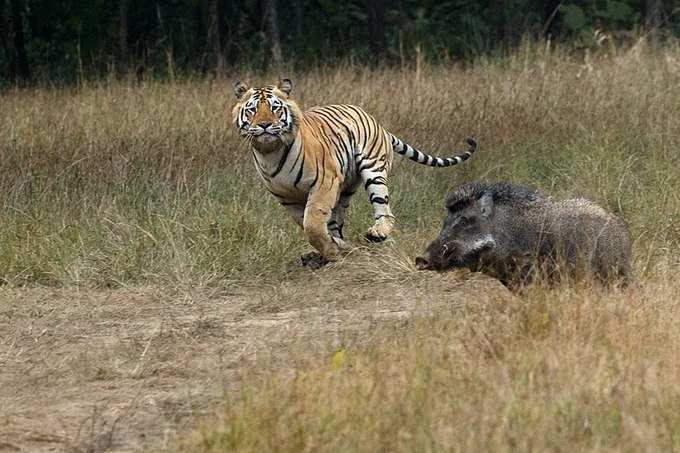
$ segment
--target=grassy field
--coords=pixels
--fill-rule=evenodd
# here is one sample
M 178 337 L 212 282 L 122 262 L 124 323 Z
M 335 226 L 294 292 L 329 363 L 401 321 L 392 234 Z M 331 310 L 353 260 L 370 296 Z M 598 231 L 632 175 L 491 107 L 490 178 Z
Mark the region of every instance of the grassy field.
M 212 349 L 243 336 L 261 339 L 255 355 L 239 365 L 201 365 L 201 373 L 190 372 L 192 348 L 155 332 L 157 318 L 148 318 L 135 334 L 134 346 L 110 351 L 105 359 L 85 354 L 78 363 L 92 372 L 39 385 L 49 387 L 106 381 L 126 386 L 141 373 L 136 364 L 122 371 L 116 360 L 126 356 L 148 362 L 150 345 L 177 344 L 177 350 L 163 352 L 162 364 L 176 363 L 196 384 L 210 382 L 213 398 L 200 409 L 168 414 L 186 420 L 177 439 L 165 443 L 181 450 L 310 451 L 564 450 L 627 451 L 680 449 L 680 284 L 677 280 L 680 262 L 680 48 L 652 53 L 641 43 L 632 49 L 603 52 L 598 57 L 574 56 L 530 44 L 505 59 L 480 60 L 467 67 L 428 67 L 376 70 L 355 66 L 293 74 L 294 96 L 303 107 L 329 103 L 359 103 L 405 142 L 442 156 L 463 149 L 465 136 L 476 135 L 481 148 L 469 163 L 450 169 L 429 169 L 398 158 L 389 184 L 397 226 L 392 243 L 368 246 L 360 239 L 371 221 L 370 205 L 362 194 L 354 197 L 349 219 L 349 239 L 361 246 L 343 262 L 317 272 L 300 269 L 296 260 L 309 249 L 300 231 L 260 184 L 247 149 L 231 126 L 232 80 L 148 83 L 139 87 L 110 81 L 78 87 L 10 91 L 0 94 L 0 282 L 0 304 L 7 323 L 0 337 L 8 352 L 0 356 L 2 385 L 9 394 L 19 387 L 23 362 L 14 356 L 15 345 L 33 338 L 24 333 L 39 317 L 52 330 L 101 305 L 91 329 L 128 311 L 144 314 L 144 304 L 194 319 L 177 332 L 213 332 L 196 343 Z M 416 272 L 413 259 L 439 231 L 444 197 L 456 184 L 473 179 L 506 180 L 532 185 L 553 197 L 587 196 L 626 219 L 634 239 L 635 284 L 628 290 L 607 291 L 584 285 L 532 288 L 520 296 L 511 295 L 488 279 L 459 271 L 443 275 Z M 69 440 L 69 448 L 124 448 L 125 440 L 103 442 L 93 434 L 87 442 Z M 279 75 L 233 74 L 234 78 L 270 83 Z M 62 324 L 50 324 L 44 313 L 70 313 Z M 158 449 L 161 428 L 142 444 Z M 67 352 L 83 355 L 85 343 Z M 200 309 L 212 310 L 208 324 Z M 237 377 L 219 379 L 237 368 Z M 24 445 L 19 435 L 9 446 Z M 135 323 L 132 314 L 119 324 Z

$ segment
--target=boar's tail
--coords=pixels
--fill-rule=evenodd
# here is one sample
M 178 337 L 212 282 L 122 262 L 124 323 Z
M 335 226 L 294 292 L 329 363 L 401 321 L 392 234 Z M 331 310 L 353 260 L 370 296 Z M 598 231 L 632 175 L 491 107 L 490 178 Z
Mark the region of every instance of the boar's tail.
M 407 144 L 389 132 L 387 134 L 391 141 L 392 147 L 395 152 L 404 156 L 417 163 L 434 167 L 447 167 L 459 164 L 469 159 L 475 152 L 477 148 L 477 143 L 475 139 L 471 137 L 467 138 L 468 149 L 463 153 L 452 157 L 442 158 L 430 155 L 416 149 Z

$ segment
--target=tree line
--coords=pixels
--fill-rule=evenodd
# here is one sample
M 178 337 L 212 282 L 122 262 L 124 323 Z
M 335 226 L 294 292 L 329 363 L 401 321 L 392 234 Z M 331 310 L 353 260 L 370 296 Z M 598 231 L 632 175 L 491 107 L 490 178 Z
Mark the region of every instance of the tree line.
M 645 34 L 655 43 L 680 36 L 680 0 L 346 0 L 65 0 L 0 0 L 0 73 L 5 83 L 23 84 L 41 80 L 73 81 L 79 78 L 129 74 L 142 78 L 153 72 L 154 77 L 173 77 L 179 74 L 219 74 L 231 69 L 264 69 L 285 64 L 300 67 L 352 60 L 369 64 L 392 64 L 411 60 L 417 53 L 435 62 L 470 58 L 482 54 L 512 49 L 525 37 L 566 42 L 577 47 L 594 46 L 603 35 L 622 43 Z

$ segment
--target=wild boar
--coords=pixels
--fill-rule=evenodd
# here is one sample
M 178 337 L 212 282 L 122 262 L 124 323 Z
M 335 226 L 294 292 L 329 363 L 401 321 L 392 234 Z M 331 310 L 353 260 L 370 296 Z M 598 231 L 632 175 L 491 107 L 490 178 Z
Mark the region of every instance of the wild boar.
M 551 282 L 566 275 L 576 278 L 594 277 L 604 283 L 619 281 L 626 282 L 630 276 L 631 241 L 628 230 L 623 221 L 594 203 L 584 199 L 574 199 L 555 201 L 543 197 L 533 188 L 507 183 L 470 182 L 458 187 L 446 202 L 447 212 L 440 234 L 427 248 L 424 254 L 416 259 L 416 266 L 420 269 L 444 270 L 451 268 L 467 268 L 473 271 L 480 271 L 497 278 L 505 285 L 513 287 L 527 283 L 540 273 Z

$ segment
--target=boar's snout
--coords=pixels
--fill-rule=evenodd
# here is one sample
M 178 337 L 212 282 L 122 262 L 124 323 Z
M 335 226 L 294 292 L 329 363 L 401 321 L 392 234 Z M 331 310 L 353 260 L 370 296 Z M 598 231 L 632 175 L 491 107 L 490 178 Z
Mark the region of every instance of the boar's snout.
M 428 250 L 421 256 L 416 257 L 415 260 L 415 264 L 417 269 L 420 270 L 430 270 L 432 269 L 431 256 L 429 250 Z
M 415 262 L 416 268 L 419 270 L 443 270 L 450 266 L 448 263 L 453 251 L 450 247 L 441 243 L 439 239 L 437 239 L 429 244 L 425 252 L 420 256 L 416 257 Z

